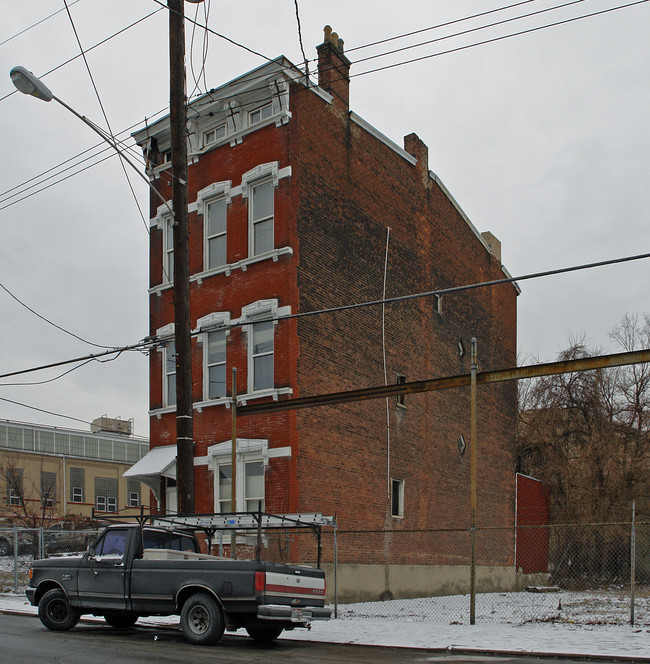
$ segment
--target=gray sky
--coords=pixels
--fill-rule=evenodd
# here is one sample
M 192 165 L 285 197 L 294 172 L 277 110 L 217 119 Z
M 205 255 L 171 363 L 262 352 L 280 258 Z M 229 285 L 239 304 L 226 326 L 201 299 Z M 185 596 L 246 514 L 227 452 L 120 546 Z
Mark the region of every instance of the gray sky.
M 567 7 L 363 62 L 358 59 L 558 5 L 561 1 L 532 0 L 510 9 L 360 50 L 364 44 L 510 5 L 517 0 L 404 0 L 400 3 L 298 0 L 306 57 L 313 59 L 327 23 L 344 39 L 347 56 L 352 60 L 351 109 L 400 145 L 405 134 L 415 132 L 429 145 L 429 164 L 480 231 L 490 230 L 501 240 L 503 262 L 513 276 L 649 252 L 650 73 L 650 2 L 466 49 L 460 47 L 628 3 L 632 0 L 582 0 Z M 0 28 L 0 154 L 0 284 L 39 314 L 88 341 L 111 346 L 135 343 L 148 333 L 148 190 L 134 172 L 129 174 L 145 223 L 116 156 L 34 194 L 62 175 L 25 191 L 41 174 L 97 144 L 96 135 L 62 107 L 13 92 L 8 70 L 19 63 L 40 76 L 81 52 L 62 0 L 34 0 L 12 5 Z M 87 53 L 89 66 L 113 132 L 140 127 L 169 104 L 167 12 L 152 0 L 67 0 L 78 36 L 85 50 L 160 8 L 156 14 Z M 518 341 L 521 354 L 548 360 L 583 332 L 590 344 L 611 350 L 608 333 L 626 312 L 650 313 L 647 291 L 650 262 L 644 261 L 520 283 Z M 0 397 L 87 421 L 104 414 L 135 419 L 135 434 L 148 435 L 148 359 L 135 351 L 104 364 L 93 362 L 44 385 L 6 385 L 53 379 L 71 366 L 1 380 Z M 208 27 L 271 58 L 283 54 L 298 65 L 302 60 L 293 0 L 250 0 L 246 3 L 210 2 Z M 85 355 L 101 350 L 63 333 L 35 316 L 0 289 L 0 374 Z M 43 78 L 56 96 L 103 127 L 107 127 L 83 59 L 79 58 Z M 263 59 L 210 34 L 204 73 L 208 88 L 215 87 L 263 63 Z M 0 400 L 0 418 L 84 429 L 86 425 Z M 197 75 L 202 63 L 203 34 L 187 25 L 188 89 L 194 88 L 190 57 Z M 454 49 L 450 53 L 364 75 L 364 71 Z M 186 13 L 204 23 L 205 5 L 186 5 Z M 62 12 L 21 34 L 17 34 L 61 8 Z

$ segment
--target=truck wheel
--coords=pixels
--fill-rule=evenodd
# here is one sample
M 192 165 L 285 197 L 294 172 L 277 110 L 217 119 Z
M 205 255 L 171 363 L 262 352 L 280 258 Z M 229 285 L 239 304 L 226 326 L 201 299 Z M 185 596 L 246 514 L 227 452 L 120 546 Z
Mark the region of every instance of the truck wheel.
M 246 630 L 250 637 L 259 642 L 264 643 L 269 643 L 279 637 L 283 630 L 283 626 L 281 625 L 267 624 L 269 625 L 261 624 L 251 625 L 246 626 Z
M 0 539 L 0 556 L 9 556 L 11 552 L 10 547 L 8 541 L 4 539 Z
M 222 611 L 213 597 L 204 593 L 198 593 L 189 597 L 185 603 L 181 612 L 180 623 L 183 634 L 189 642 L 198 645 L 210 645 L 217 642 L 222 637 L 225 627 Z
M 65 593 L 59 588 L 55 588 L 46 592 L 41 598 L 38 605 L 38 615 L 43 625 L 49 629 L 59 631 L 72 629 L 78 622 L 80 618 L 80 614 L 77 610 L 72 608 Z
M 104 617 L 105 621 L 112 627 L 118 629 L 123 629 L 131 627 L 135 624 L 139 617 L 138 614 L 123 612 L 125 613 L 115 613 L 105 614 Z

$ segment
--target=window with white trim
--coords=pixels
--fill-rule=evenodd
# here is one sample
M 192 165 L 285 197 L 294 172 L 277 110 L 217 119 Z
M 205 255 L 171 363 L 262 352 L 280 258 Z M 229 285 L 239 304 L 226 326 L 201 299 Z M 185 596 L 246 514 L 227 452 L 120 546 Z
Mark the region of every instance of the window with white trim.
M 207 392 L 205 396 L 209 399 L 214 399 L 226 396 L 226 330 L 215 330 L 207 332 L 205 346 L 205 355 L 206 361 L 205 368 L 207 376 Z
M 140 483 L 138 480 L 131 478 L 127 478 L 127 487 L 128 503 L 128 507 L 135 508 L 139 507 L 141 502 Z
M 174 275 L 174 242 L 173 219 L 170 214 L 164 217 L 162 226 L 163 234 L 163 283 L 173 283 Z
M 269 389 L 272 389 L 274 385 L 274 325 L 273 321 L 264 321 L 262 322 L 254 323 L 250 334 L 251 340 L 249 344 L 249 365 L 250 383 L 253 392 Z
M 222 443 L 209 450 L 214 458 L 215 484 L 215 510 L 219 513 L 227 513 L 241 511 L 251 512 L 265 509 L 265 458 L 268 452 L 268 442 L 264 440 L 246 440 L 238 439 L 237 444 L 236 469 L 236 505 L 234 510 L 232 504 L 232 479 L 231 448 L 230 443 Z
M 220 139 L 225 137 L 226 133 L 226 127 L 225 123 L 208 130 L 203 133 L 203 143 L 204 147 L 216 142 Z
M 404 516 L 404 480 L 398 479 L 391 479 L 391 513 L 392 517 L 401 518 Z
M 118 512 L 118 480 L 114 478 L 107 478 L 95 477 L 95 505 L 97 510 L 103 512 Z
M 272 180 L 266 180 L 260 183 L 252 184 L 251 188 L 249 210 L 249 247 L 251 256 L 256 256 L 273 250 L 274 246 L 274 184 Z
M 223 266 L 227 264 L 227 206 L 225 197 L 221 197 L 210 201 L 206 204 L 204 217 L 205 221 L 205 248 L 206 262 L 205 269 L 209 270 Z
M 5 472 L 7 483 L 7 501 L 10 506 L 21 506 L 23 503 L 23 470 L 16 468 L 8 468 Z
M 249 120 L 249 126 L 260 122 L 272 116 L 273 112 L 272 102 L 269 102 L 255 109 L 250 111 L 248 116 Z
M 176 405 L 176 361 L 177 357 L 174 338 L 167 341 L 163 354 L 163 406 L 167 407 Z

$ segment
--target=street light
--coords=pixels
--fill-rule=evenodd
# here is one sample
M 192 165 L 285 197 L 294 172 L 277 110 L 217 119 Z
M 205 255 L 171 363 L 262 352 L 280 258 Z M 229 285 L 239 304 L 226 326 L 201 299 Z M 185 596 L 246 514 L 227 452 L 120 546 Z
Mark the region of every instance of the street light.
M 54 100 L 60 104 L 88 126 L 115 150 L 137 173 L 147 184 L 168 209 L 173 217 L 173 212 L 169 204 L 153 185 L 139 167 L 130 160 L 119 147 L 112 137 L 104 132 L 92 122 L 54 95 L 48 87 L 37 77 L 23 66 L 16 66 L 9 71 L 11 79 L 15 87 L 21 92 L 47 102 Z
M 177 483 L 180 512 L 191 514 L 194 510 L 192 393 L 191 358 L 191 332 L 189 302 L 189 256 L 187 198 L 187 148 L 184 134 L 186 113 L 184 96 L 178 94 L 177 89 L 183 92 L 184 70 L 184 56 L 178 45 L 184 45 L 183 20 L 183 0 L 170 0 L 170 41 L 175 47 L 170 49 L 174 56 L 175 67 L 171 67 L 175 74 L 175 84 L 170 86 L 172 90 L 170 108 L 172 140 L 173 192 L 173 208 L 179 211 L 175 215 L 172 207 L 146 176 L 123 152 L 113 138 L 54 95 L 44 83 L 25 67 L 17 66 L 10 71 L 12 82 L 19 91 L 47 102 L 53 99 L 86 124 L 116 151 L 139 175 L 167 208 L 173 221 L 174 233 L 174 294 L 176 359 Z M 173 122 L 176 98 L 181 104 L 176 104 L 181 115 Z M 173 40 L 171 24 L 176 26 Z M 202 0 L 190 0 L 197 3 Z

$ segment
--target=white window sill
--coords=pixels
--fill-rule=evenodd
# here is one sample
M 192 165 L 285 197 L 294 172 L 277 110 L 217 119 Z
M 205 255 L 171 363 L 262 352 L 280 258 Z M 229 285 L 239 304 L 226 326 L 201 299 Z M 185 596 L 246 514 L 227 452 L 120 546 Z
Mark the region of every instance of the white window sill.
M 293 249 L 287 246 L 257 255 L 248 257 L 235 263 L 225 265 L 190 276 L 190 282 L 197 281 L 200 285 L 204 279 L 217 274 L 224 274 L 228 276 L 234 271 L 238 269 L 246 271 L 249 265 L 264 261 L 270 259 L 275 263 L 281 255 L 293 255 Z
M 277 401 L 281 395 L 289 395 L 293 394 L 293 389 L 289 387 L 274 388 L 238 395 L 237 401 L 238 405 L 245 405 L 249 401 L 265 398 L 272 397 L 274 401 Z M 222 405 L 229 409 L 232 403 L 232 397 L 226 396 L 195 403 L 193 407 L 200 412 L 204 409 L 203 408 Z
M 176 405 L 172 406 L 168 406 L 156 409 L 149 410 L 149 416 L 155 416 L 159 419 L 164 414 L 176 412 Z
M 202 283 L 203 279 L 222 273 L 228 276 L 234 271 L 240 269 L 245 272 L 250 265 L 270 259 L 276 263 L 280 256 L 287 255 L 293 255 L 293 249 L 287 246 L 254 256 L 248 257 L 232 264 L 227 264 L 214 269 L 198 273 L 190 277 L 190 282 Z M 156 294 L 160 295 L 163 291 L 173 288 L 173 283 L 167 282 L 152 287 L 148 289 L 149 294 Z

